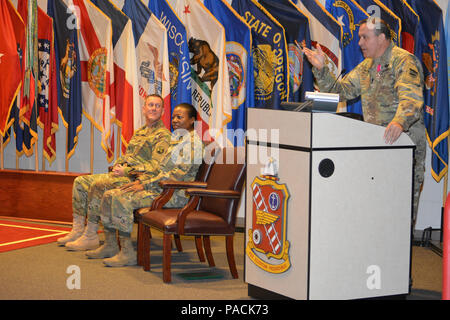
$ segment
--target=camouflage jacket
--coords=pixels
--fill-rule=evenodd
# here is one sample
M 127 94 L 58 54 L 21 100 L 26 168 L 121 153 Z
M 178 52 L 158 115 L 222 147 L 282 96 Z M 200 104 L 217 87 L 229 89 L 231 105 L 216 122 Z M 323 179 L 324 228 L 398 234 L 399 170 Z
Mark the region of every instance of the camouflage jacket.
M 324 67 L 320 70 L 313 68 L 313 72 L 320 90 L 326 92 L 336 92 L 340 94 L 342 100 L 349 100 L 361 96 L 361 100 L 364 119 L 367 122 L 379 125 L 386 126 L 392 121 L 399 123 L 407 133 L 412 125 L 423 127 L 423 117 L 422 113 L 423 103 L 423 73 L 421 64 L 415 56 L 391 43 L 382 56 L 376 59 L 368 58 L 363 61 L 332 87 L 335 80 L 328 67 Z
M 190 133 L 183 135 L 179 135 L 173 134 L 168 151 L 160 163 L 160 169 L 157 175 L 151 172 L 147 172 L 137 177 L 143 184 L 146 190 L 160 193 L 163 189 L 159 186 L 159 182 L 165 180 L 188 181 L 193 181 L 196 176 L 203 159 L 203 143 L 195 131 L 194 129 Z M 184 190 L 176 190 L 166 207 L 182 207 L 188 202 Z
M 120 164 L 124 165 L 126 164 L 128 168 L 126 170 L 127 174 L 132 174 L 145 171 L 158 171 L 159 169 L 160 163 L 166 154 L 169 147 L 171 134 L 169 130 L 164 126 L 163 122 L 160 120 L 150 127 L 144 126 L 136 131 L 130 140 L 125 153 L 115 161 L 114 165 Z
M 146 190 L 153 190 L 159 187 L 159 181 L 166 180 L 189 181 L 193 181 L 202 162 L 203 154 L 203 143 L 195 131 L 194 129 L 191 132 L 184 135 L 179 135 L 173 134 L 170 143 L 170 145 L 167 152 L 161 160 L 159 170 L 156 174 L 152 171 L 148 171 L 140 175 L 139 179 L 144 185 Z

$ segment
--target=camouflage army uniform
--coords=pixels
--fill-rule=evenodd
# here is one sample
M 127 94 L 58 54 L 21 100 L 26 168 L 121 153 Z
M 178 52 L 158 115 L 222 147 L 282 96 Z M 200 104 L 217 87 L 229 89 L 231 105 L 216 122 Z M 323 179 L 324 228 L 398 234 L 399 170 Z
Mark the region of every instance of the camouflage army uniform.
M 415 174 L 414 189 L 413 224 L 417 215 L 421 185 L 424 179 L 426 147 L 425 127 L 423 120 L 423 74 L 421 64 L 415 56 L 391 43 L 382 56 L 376 59 L 367 58 L 357 66 L 332 88 L 335 80 L 326 66 L 320 70 L 313 68 L 313 72 L 320 89 L 327 92 L 331 89 L 340 94 L 341 99 L 348 100 L 361 96 L 364 121 L 378 125 L 387 126 L 392 120 L 403 126 L 404 131 L 412 140 L 416 144 L 414 170 Z
M 197 134 L 194 130 L 183 136 L 173 136 L 167 153 L 161 161 L 160 169 L 157 173 L 150 171 L 141 174 L 139 179 L 143 184 L 145 189 L 141 191 L 124 191 L 120 189 L 115 189 L 105 192 L 102 200 L 101 209 L 101 218 L 103 226 L 109 230 L 119 230 L 119 234 L 129 237 L 132 231 L 133 225 L 133 211 L 138 208 L 147 207 L 151 206 L 152 202 L 162 191 L 159 182 L 163 180 L 194 181 L 203 158 L 203 143 Z M 183 207 L 187 202 L 187 198 L 183 190 L 175 191 L 170 201 L 164 207 Z
M 150 127 L 145 126 L 135 132 L 127 147 L 126 153 L 115 161 L 114 165 L 120 164 L 126 166 L 126 175 L 122 177 L 114 176 L 112 172 L 108 173 L 79 176 L 75 180 L 73 185 L 72 200 L 73 214 L 87 216 L 88 220 L 97 224 L 100 219 L 100 209 L 101 199 L 105 191 L 113 188 L 117 188 L 125 184 L 135 180 L 134 171 L 144 170 L 143 167 L 157 171 L 159 167 L 159 163 L 165 155 L 169 146 L 171 136 L 170 131 L 166 129 L 161 120 Z

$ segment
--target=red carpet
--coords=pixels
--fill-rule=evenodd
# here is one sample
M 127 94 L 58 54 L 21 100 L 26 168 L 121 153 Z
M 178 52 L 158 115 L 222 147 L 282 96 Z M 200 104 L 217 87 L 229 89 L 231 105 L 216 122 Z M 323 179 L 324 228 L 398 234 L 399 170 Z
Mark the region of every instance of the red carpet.
M 4 219 L 0 219 L 0 252 L 4 252 L 12 250 L 44 244 L 56 241 L 59 238 L 70 232 L 71 227 L 63 227 L 46 224 L 36 224 L 25 222 L 20 222 Z

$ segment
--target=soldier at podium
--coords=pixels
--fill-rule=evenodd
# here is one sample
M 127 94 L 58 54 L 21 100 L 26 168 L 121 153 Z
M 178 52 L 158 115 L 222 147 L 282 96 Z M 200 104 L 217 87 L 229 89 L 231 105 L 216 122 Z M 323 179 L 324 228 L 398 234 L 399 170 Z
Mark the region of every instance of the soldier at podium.
M 406 133 L 416 145 L 414 161 L 414 184 L 413 227 L 416 221 L 421 187 L 424 179 L 426 147 L 426 133 L 423 118 L 423 73 L 420 61 L 413 55 L 395 45 L 391 40 L 390 28 L 382 19 L 372 17 L 360 22 L 359 35 L 360 39 L 359 44 L 365 59 L 338 82 L 327 66 L 327 59 L 319 44 L 316 51 L 304 47 L 303 52 L 313 67 L 313 71 L 317 84 L 322 92 L 329 92 L 340 93 L 340 100 L 348 100 L 361 96 L 364 121 L 386 127 L 384 139 L 387 144 L 392 144 L 399 138 L 402 132 Z

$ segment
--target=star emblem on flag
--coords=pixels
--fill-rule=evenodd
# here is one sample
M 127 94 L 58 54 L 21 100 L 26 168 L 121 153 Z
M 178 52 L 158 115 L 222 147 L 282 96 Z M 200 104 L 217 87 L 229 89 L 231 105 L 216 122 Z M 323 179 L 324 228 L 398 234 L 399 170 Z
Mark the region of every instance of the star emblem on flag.
M 191 13 L 190 10 L 189 5 L 187 5 L 186 7 L 185 5 L 184 13 L 187 13 L 185 14 L 190 13 Z

